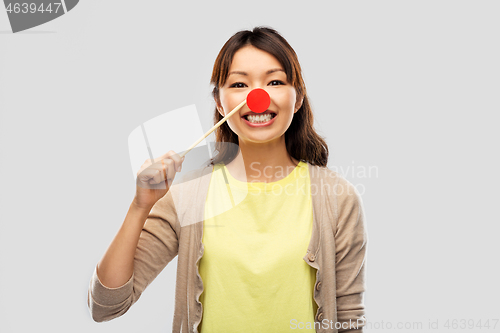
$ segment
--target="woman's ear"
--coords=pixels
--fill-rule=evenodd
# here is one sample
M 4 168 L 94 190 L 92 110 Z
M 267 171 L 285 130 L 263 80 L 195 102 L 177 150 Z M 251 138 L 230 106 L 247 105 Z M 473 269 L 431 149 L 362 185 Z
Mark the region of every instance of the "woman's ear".
M 218 103 L 216 103 L 216 107 L 218 111 L 221 115 L 223 117 L 226 115 L 224 114 L 222 106 Z
M 303 97 L 299 97 L 296 102 L 295 107 L 294 113 L 295 113 L 301 108 L 303 101 L 304 98 Z
M 225 116 L 223 110 L 220 100 L 218 97 L 215 97 L 214 100 L 216 104 L 216 107 L 218 111 L 222 116 L 223 117 Z

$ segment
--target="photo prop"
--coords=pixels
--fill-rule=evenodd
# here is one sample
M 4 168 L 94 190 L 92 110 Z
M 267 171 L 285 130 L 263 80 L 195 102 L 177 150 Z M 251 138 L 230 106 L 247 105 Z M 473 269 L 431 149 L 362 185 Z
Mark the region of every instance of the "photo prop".
M 185 156 L 191 149 L 195 147 L 210 134 L 216 129 L 224 123 L 227 119 L 233 115 L 238 111 L 246 104 L 253 112 L 257 113 L 261 113 L 266 111 L 270 105 L 270 97 L 268 93 L 264 90 L 259 88 L 255 88 L 247 96 L 245 100 L 243 101 L 201 137 L 194 143 L 184 152 L 180 154 L 181 157 Z
M 252 111 L 256 113 L 262 113 L 266 111 L 269 107 L 270 105 L 270 97 L 268 93 L 263 89 L 257 88 L 258 89 L 253 89 L 248 95 L 246 101 L 247 101 L 247 105 L 250 109 Z

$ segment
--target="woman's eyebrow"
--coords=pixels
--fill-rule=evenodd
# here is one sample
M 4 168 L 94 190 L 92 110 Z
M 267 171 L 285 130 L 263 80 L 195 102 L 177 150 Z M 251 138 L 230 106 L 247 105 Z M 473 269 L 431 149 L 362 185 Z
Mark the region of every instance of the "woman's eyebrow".
M 266 72 L 266 76 L 267 75 L 271 74 L 278 71 L 286 72 L 283 69 L 279 68 L 273 68 L 275 69 L 271 69 Z M 228 76 L 232 74 L 236 74 L 248 76 L 248 73 L 243 71 L 232 71 L 228 73 Z

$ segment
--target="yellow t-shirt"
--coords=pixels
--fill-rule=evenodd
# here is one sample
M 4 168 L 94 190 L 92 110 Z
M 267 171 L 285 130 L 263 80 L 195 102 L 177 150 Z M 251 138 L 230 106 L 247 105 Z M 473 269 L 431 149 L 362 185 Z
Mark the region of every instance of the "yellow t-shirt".
M 199 299 L 203 305 L 203 317 L 199 327 L 201 333 L 209 333 L 270 332 L 275 333 L 296 331 L 299 327 L 303 331 L 314 332 L 314 318 L 317 308 L 313 298 L 316 271 L 303 260 L 311 238 L 313 220 L 309 173 L 307 163 L 300 161 L 297 167 L 284 178 L 272 183 L 254 182 L 243 182 L 233 178 L 223 163 L 215 165 L 211 178 L 205 209 L 205 215 L 202 241 L 204 245 L 204 253 L 199 262 L 199 271 L 204 284 L 204 290 Z M 283 170 L 283 177 L 288 171 Z

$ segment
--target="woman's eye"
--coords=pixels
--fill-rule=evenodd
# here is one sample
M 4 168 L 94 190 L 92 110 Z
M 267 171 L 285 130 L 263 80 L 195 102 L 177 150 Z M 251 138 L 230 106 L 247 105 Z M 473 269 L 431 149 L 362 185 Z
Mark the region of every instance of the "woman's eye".
M 284 85 L 284 82 L 279 80 L 274 80 L 270 82 L 269 85 Z
M 244 88 L 246 85 L 244 83 L 240 82 L 235 82 L 237 83 L 232 83 L 234 84 L 230 85 L 230 87 L 237 88 Z

